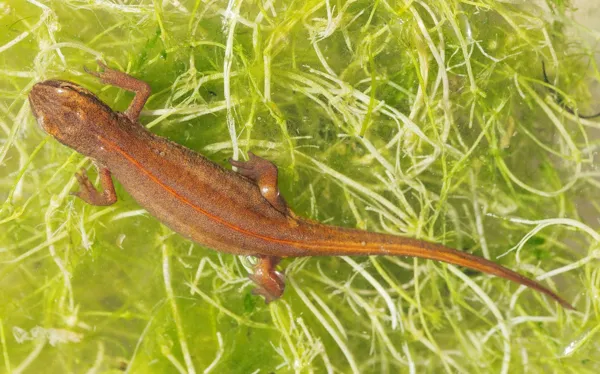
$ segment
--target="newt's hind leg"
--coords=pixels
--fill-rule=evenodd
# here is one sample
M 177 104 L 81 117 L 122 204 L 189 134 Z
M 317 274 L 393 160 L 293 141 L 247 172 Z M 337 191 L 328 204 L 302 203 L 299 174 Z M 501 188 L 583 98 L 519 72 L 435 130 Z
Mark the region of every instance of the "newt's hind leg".
M 248 152 L 249 157 L 249 161 L 238 161 L 231 159 L 229 161 L 232 165 L 238 168 L 238 172 L 244 176 L 252 180 L 257 184 L 262 195 L 274 208 L 284 214 L 289 215 L 290 213 L 284 200 L 280 193 L 277 183 L 278 173 L 278 169 L 272 162 L 257 156 L 251 152 Z
M 112 85 L 135 93 L 135 96 L 125 113 L 126 116 L 134 123 L 138 122 L 140 113 L 150 95 L 151 91 L 149 84 L 141 80 L 135 78 L 125 73 L 108 68 L 104 63 L 98 60 L 97 63 L 104 71 L 100 72 L 93 72 L 84 67 L 84 70 L 88 73 L 99 78 L 102 83 Z
M 259 256 L 259 261 L 256 265 L 254 274 L 249 275 L 249 279 L 253 281 L 257 286 L 252 292 L 254 294 L 263 296 L 267 304 L 281 297 L 284 291 L 285 286 L 284 275 L 274 269 L 282 258 L 271 256 Z

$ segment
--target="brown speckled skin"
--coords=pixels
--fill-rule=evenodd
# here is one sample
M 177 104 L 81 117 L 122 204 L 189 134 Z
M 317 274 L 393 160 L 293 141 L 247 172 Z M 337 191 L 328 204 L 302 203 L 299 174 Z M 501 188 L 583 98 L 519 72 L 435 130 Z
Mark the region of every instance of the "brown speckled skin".
M 253 180 L 215 164 L 198 153 L 151 133 L 136 120 L 149 92 L 149 86 L 124 74 L 107 70 L 115 78 L 102 80 L 135 91 L 144 91 L 125 113 L 116 113 L 89 91 L 71 82 L 52 80 L 39 83 L 33 87 L 29 96 L 33 112 L 41 127 L 63 144 L 94 159 L 100 167 L 108 169 L 134 199 L 154 216 L 175 231 L 196 242 L 219 251 L 235 254 L 258 256 L 268 260 L 259 265 L 254 277 L 261 277 L 263 272 L 272 275 L 266 281 L 254 279 L 259 285 L 270 289 L 259 291 L 269 301 L 280 296 L 283 291 L 283 278 L 271 274 L 280 257 L 344 255 L 389 255 L 418 257 L 451 263 L 502 277 L 534 289 L 553 298 L 566 308 L 573 308 L 568 303 L 540 284 L 506 268 L 485 259 L 443 246 L 418 240 L 324 225 L 300 219 L 286 209 L 276 209 L 263 195 Z M 128 88 L 127 84 L 141 84 L 141 88 Z

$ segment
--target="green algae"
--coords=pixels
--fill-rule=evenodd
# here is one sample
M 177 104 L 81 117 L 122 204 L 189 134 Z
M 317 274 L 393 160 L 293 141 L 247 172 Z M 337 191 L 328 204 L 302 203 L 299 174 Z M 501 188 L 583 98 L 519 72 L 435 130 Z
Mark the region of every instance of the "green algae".
M 594 49 L 580 34 L 599 36 L 572 21 L 572 6 L 562 1 L 548 1 L 541 6 L 504 2 L 274 1 L 28 1 L 0 1 L 0 285 L 0 338 L 4 372 L 164 373 L 349 372 L 597 372 L 599 307 L 598 155 L 600 122 L 569 115 L 554 97 L 585 114 L 596 108 L 589 83 L 600 76 L 592 57 Z M 267 306 L 250 292 L 251 259 L 222 255 L 184 240 L 144 212 L 118 185 L 119 204 L 106 208 L 88 206 L 68 195 L 75 188 L 74 173 L 91 162 L 41 133 L 30 113 L 25 95 L 35 82 L 54 77 L 73 80 L 93 90 L 115 109 L 125 109 L 132 95 L 113 87 L 103 87 L 82 70 L 97 58 L 150 83 L 154 91 L 141 120 L 153 131 L 201 152 L 222 165 L 231 156 L 243 158 L 250 149 L 279 165 L 282 192 L 297 214 L 326 222 L 436 241 L 488 258 L 543 282 L 574 303 L 578 311 L 566 313 L 548 299 L 503 280 L 441 264 L 405 258 L 316 258 L 283 261 L 289 285 L 283 299 Z M 541 62 L 545 60 L 551 83 L 543 82 Z

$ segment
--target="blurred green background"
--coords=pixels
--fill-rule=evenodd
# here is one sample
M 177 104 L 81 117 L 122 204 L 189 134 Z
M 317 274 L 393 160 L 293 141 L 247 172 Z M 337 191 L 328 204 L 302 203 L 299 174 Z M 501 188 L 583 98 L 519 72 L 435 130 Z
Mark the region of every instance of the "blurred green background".
M 298 373 L 511 372 L 596 373 L 600 371 L 600 230 L 600 119 L 581 119 L 565 111 L 563 104 L 585 115 L 600 111 L 596 57 L 600 35 L 598 17 L 566 1 L 364 1 L 36 0 L 0 1 L 0 345 L 0 372 L 15 373 Z M 254 260 L 216 253 L 179 237 L 142 210 L 117 184 L 118 203 L 109 207 L 91 207 L 69 195 L 77 186 L 72 175 L 83 166 L 96 176 L 91 162 L 42 133 L 31 115 L 26 96 L 33 83 L 50 78 L 68 79 L 87 87 L 118 111 L 126 108 L 133 95 L 113 87 L 104 87 L 82 69 L 94 69 L 98 58 L 149 83 L 154 91 L 140 120 L 152 131 L 202 153 L 222 165 L 231 155 L 244 159 L 249 149 L 279 165 L 282 194 L 299 215 L 328 223 L 426 239 L 489 258 L 549 286 L 576 306 L 577 311 L 567 313 L 549 299 L 504 280 L 438 263 L 407 258 L 321 258 L 284 260 L 288 287 L 282 299 L 269 305 L 253 295 L 248 275 Z M 541 61 L 545 61 L 549 80 L 544 82 Z

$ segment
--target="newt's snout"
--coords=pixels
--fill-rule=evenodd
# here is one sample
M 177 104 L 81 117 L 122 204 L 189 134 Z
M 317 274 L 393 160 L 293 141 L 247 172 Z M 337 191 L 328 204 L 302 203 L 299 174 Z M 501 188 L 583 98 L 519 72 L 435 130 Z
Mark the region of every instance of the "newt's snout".
M 42 129 L 51 135 L 55 135 L 57 131 L 57 122 L 59 114 L 65 107 L 69 100 L 69 91 L 61 86 L 67 82 L 55 80 L 50 80 L 38 83 L 33 86 L 28 96 L 31 108 L 34 115 Z
M 47 80 L 34 85 L 29 94 L 29 101 L 34 115 L 38 123 L 43 130 L 65 144 L 69 145 L 71 140 L 74 136 L 89 135 L 89 130 L 97 123 L 104 123 L 112 112 L 109 108 L 86 89 L 72 82 L 59 80 Z
M 43 88 L 45 82 L 41 82 L 34 85 L 31 90 L 28 97 L 33 114 L 37 119 L 42 111 L 44 91 L 44 86 Z
M 71 82 L 55 80 L 49 80 L 37 83 L 32 87 L 32 88 L 29 94 L 29 99 L 33 109 L 43 104 L 43 102 L 65 93 L 65 89 L 67 89 L 67 84 Z

